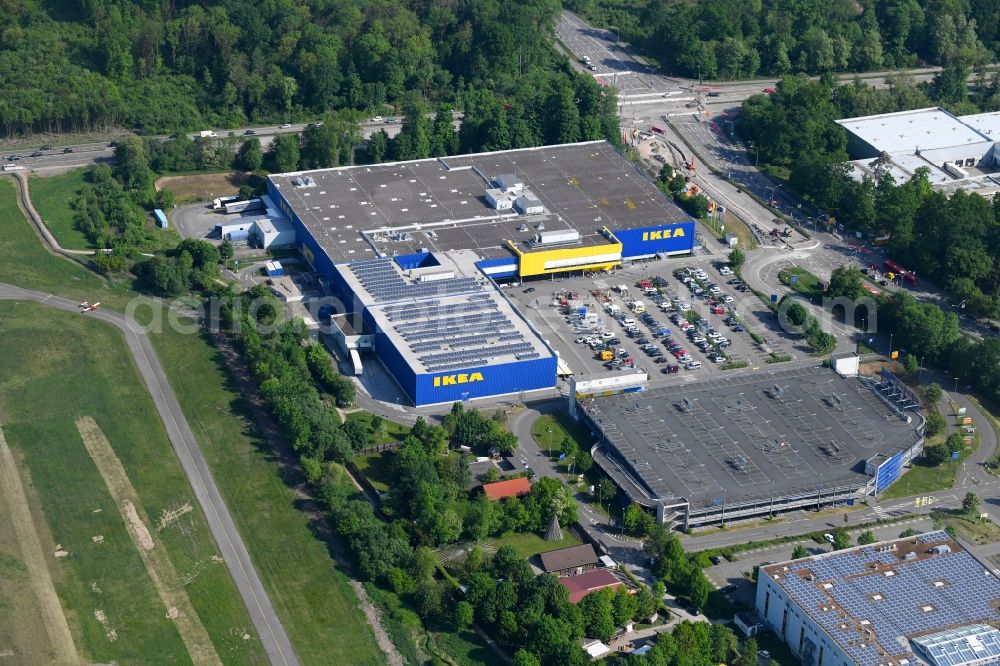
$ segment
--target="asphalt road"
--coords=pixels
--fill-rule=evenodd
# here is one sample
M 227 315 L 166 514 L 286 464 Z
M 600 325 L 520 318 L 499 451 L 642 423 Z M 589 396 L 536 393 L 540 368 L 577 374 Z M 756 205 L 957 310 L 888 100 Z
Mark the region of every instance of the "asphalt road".
M 35 148 L 6 149 L 0 158 L 0 162 L 6 165 L 32 171 L 59 171 L 82 167 L 100 163 L 112 163 L 114 158 L 114 150 L 110 142 L 88 143 L 56 146 L 51 150 L 41 151 Z M 250 136 L 246 132 L 251 131 L 261 142 L 262 147 L 266 149 L 275 136 L 286 133 L 301 133 L 309 123 L 297 123 L 286 126 L 262 126 L 215 130 L 218 139 L 232 134 L 241 140 Z M 386 117 L 377 121 L 370 119 L 361 123 L 361 135 L 366 139 L 376 132 L 384 130 L 391 139 L 400 133 L 402 119 L 398 117 Z M 454 112 L 454 125 L 456 130 L 460 128 L 462 116 L 461 112 Z M 201 133 L 195 132 L 187 135 L 192 139 L 197 138 Z M 42 156 L 34 157 L 30 156 L 35 152 L 42 152 Z M 159 139 L 164 140 L 170 137 L 160 136 Z M 16 154 L 17 160 L 9 159 Z
M 210 530 L 243 600 L 262 644 L 272 664 L 292 666 L 299 663 L 284 629 L 256 572 L 248 552 L 220 494 L 204 457 L 186 420 L 151 343 L 142 328 L 131 319 L 120 313 L 108 310 L 99 310 L 81 315 L 99 319 L 120 329 L 142 378 L 154 401 L 170 441 L 205 516 Z M 79 311 L 77 302 L 52 295 L 0 283 L 0 300 L 30 301 L 74 313 Z

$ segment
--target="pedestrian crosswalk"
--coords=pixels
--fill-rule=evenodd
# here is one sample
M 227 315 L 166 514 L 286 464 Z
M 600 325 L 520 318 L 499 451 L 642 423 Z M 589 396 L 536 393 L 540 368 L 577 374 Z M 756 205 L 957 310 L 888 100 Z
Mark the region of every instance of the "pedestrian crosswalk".
M 879 519 L 885 519 L 910 513 L 913 511 L 913 505 L 908 502 L 904 502 L 890 506 L 885 506 L 877 505 L 873 507 L 873 510 Z

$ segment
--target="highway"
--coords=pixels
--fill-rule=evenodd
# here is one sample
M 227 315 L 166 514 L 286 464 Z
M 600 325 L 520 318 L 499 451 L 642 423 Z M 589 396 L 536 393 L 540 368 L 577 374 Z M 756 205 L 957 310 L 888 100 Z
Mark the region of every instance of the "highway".
M 98 310 L 81 316 L 93 317 L 112 325 L 121 331 L 145 385 L 154 401 L 170 442 L 195 495 L 222 556 L 247 609 L 259 638 L 272 664 L 286 666 L 299 664 L 289 639 L 259 578 L 246 548 L 211 474 L 209 467 L 187 422 L 145 330 L 130 317 L 110 310 Z M 32 302 L 74 313 L 79 312 L 78 303 L 64 298 L 0 283 L 0 299 Z
M 100 163 L 112 163 L 114 158 L 113 138 L 106 142 L 57 145 L 47 150 L 41 150 L 41 144 L 37 147 L 5 148 L 0 160 L 6 165 L 36 172 L 63 171 Z M 223 138 L 231 135 L 240 140 L 254 136 L 259 139 L 263 148 L 267 148 L 276 135 L 303 132 L 310 123 L 294 123 L 277 126 L 260 126 L 229 129 L 206 129 L 216 133 L 216 138 Z M 400 133 L 402 118 L 389 116 L 378 120 L 370 119 L 361 123 L 361 133 L 364 139 L 383 129 L 391 139 Z M 463 115 L 459 112 L 453 112 L 456 131 L 460 126 Z M 186 135 L 192 139 L 199 138 L 200 131 Z M 167 140 L 169 136 L 157 136 L 161 140 Z M 12 156 L 19 156 L 18 160 L 11 160 Z M 33 158 L 32 153 L 43 153 Z M 434 114 L 427 114 L 430 119 Z

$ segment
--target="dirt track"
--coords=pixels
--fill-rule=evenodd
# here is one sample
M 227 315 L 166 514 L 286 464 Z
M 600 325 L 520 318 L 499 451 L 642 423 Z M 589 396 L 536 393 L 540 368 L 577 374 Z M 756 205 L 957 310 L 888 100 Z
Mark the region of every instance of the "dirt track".
M 193 662 L 197 665 L 222 663 L 210 638 L 194 608 L 179 577 L 162 544 L 157 544 L 148 529 L 139 497 L 110 443 L 92 417 L 82 417 L 76 421 L 76 426 L 87 450 L 99 471 L 123 519 L 128 527 L 128 531 L 139 553 L 164 605 L 167 616 L 172 618 Z
M 71 633 L 46 564 L 46 558 L 29 509 L 29 505 L 13 455 L 0 429 L 0 489 L 4 494 L 15 532 L 20 543 L 24 562 L 28 569 L 31 582 L 43 620 L 44 629 L 49 639 L 49 649 L 54 656 L 54 663 L 76 664 L 80 662 Z
M 180 176 L 165 176 L 157 179 L 154 185 L 157 190 L 164 188 L 170 189 L 178 199 L 187 200 L 206 200 L 210 198 L 236 194 L 241 186 L 247 183 L 248 174 L 237 172 L 198 174 Z

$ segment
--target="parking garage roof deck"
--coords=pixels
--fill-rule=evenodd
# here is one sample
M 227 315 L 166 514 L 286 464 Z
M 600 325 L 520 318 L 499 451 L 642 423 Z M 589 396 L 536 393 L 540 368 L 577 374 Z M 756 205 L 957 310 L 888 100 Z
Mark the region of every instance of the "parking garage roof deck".
M 687 221 L 688 217 L 607 142 L 599 141 L 375 165 L 346 167 L 272 175 L 270 179 L 306 227 L 336 263 L 376 257 L 376 250 L 386 256 L 419 252 L 470 249 L 483 257 L 499 257 L 511 254 L 503 246 L 507 239 L 521 245 L 538 232 L 537 223 L 544 222 L 546 231 L 573 228 L 580 232 L 582 244 L 606 243 L 600 229 L 628 229 Z M 515 174 L 545 206 L 544 216 L 521 216 L 510 210 L 498 211 L 487 206 L 484 195 L 492 179 L 505 174 Z
M 831 487 L 866 483 L 865 461 L 878 454 L 892 455 L 916 442 L 916 432 L 890 409 L 860 380 L 843 378 L 831 371 L 814 367 L 727 377 L 621 395 L 587 399 L 580 402 L 591 420 L 601 428 L 614 450 L 631 466 L 657 498 L 686 498 L 693 508 L 816 491 L 819 486 Z

